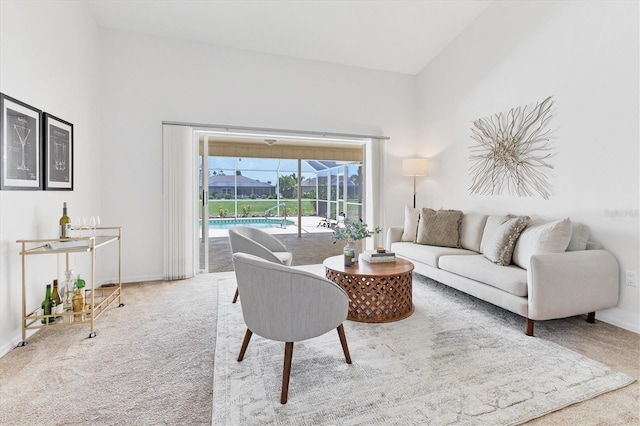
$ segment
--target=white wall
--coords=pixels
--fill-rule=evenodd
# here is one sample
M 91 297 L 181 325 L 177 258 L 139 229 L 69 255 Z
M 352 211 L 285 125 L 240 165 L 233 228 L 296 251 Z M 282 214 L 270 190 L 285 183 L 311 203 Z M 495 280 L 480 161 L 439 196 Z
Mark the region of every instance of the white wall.
M 230 50 L 106 30 L 98 30 L 81 3 L 73 2 L 2 3 L 2 91 L 71 121 L 76 127 L 76 190 L 65 193 L 39 192 L 2 192 L 2 250 L 0 355 L 19 341 L 20 321 L 20 266 L 16 238 L 44 238 L 55 236 L 62 200 L 69 201 L 71 214 L 100 214 L 104 225 L 124 225 L 123 252 L 123 282 L 162 278 L 162 121 L 175 121 L 387 135 L 391 136 L 389 152 L 403 151 L 399 142 L 415 144 L 417 104 L 415 77 Z M 41 288 L 54 277 L 40 268 L 39 277 L 30 278 L 35 305 L 41 300 Z M 408 198 L 410 189 L 391 197 Z M 106 274 L 114 270 L 100 263 L 99 268 Z M 53 267 L 62 276 L 64 268 L 53 262 Z M 47 260 L 32 258 L 36 268 Z M 60 50 L 67 54 L 60 63 Z M 64 16 L 52 21 L 51 16 Z
M 436 208 L 457 208 L 466 211 L 539 215 L 548 218 L 569 217 L 590 227 L 593 239 L 612 252 L 620 264 L 621 279 L 619 307 L 597 314 L 599 319 L 640 332 L 640 297 L 637 289 L 623 285 L 624 270 L 639 271 L 639 84 L 639 19 L 638 2 L 494 2 L 478 19 L 418 75 L 419 94 L 420 154 L 430 157 L 432 174 L 422 182 L 419 204 Z M 541 100 L 552 94 L 556 102 L 550 127 L 554 130 L 555 157 L 550 161 L 555 167 L 549 174 L 553 194 L 548 201 L 540 197 L 522 198 L 507 195 L 493 196 L 470 195 L 469 157 L 470 131 L 473 120 Z
M 40 239 L 58 237 L 57 224 L 62 212 L 62 201 L 68 201 L 70 214 L 98 212 L 100 208 L 101 176 L 96 170 L 101 142 L 99 89 L 98 34 L 97 27 L 83 2 L 1 1 L 0 6 L 0 91 L 5 94 L 74 124 L 75 150 L 75 191 L 0 191 L 0 356 L 11 349 L 20 339 L 21 297 L 21 263 L 17 239 L 25 238 Z M 28 308 L 33 309 L 44 299 L 45 284 L 64 276 L 64 264 L 54 255 L 28 258 Z M 78 264 L 84 263 L 84 259 L 77 259 Z
M 389 151 L 393 154 L 403 142 L 411 146 L 415 141 L 417 105 L 415 77 L 411 76 L 218 48 L 202 45 L 105 30 L 102 34 L 103 104 L 104 111 L 102 172 L 105 182 L 102 213 L 115 223 L 124 225 L 124 275 L 127 280 L 161 279 L 162 275 L 162 126 L 162 120 L 168 121 L 352 133 L 389 135 Z M 404 198 L 409 201 L 411 188 L 406 186 Z M 403 192 L 393 195 L 401 199 Z

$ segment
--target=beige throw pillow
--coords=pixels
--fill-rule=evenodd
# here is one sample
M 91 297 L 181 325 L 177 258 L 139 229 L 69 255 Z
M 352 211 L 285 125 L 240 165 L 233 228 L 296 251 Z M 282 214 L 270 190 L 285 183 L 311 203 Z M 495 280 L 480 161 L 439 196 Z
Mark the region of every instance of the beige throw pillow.
M 533 255 L 540 253 L 560 253 L 566 251 L 572 236 L 572 225 L 569 217 L 565 219 L 533 226 L 528 226 L 524 229 L 519 237 L 515 246 L 512 258 L 512 262 L 524 269 L 528 269 L 530 265 L 530 260 Z
M 401 240 L 403 242 L 415 242 L 417 237 L 418 224 L 419 220 L 419 209 L 408 206 L 405 206 L 405 213 L 403 235 L 402 233 Z
M 520 234 L 526 226 L 529 216 L 515 216 L 509 215 L 496 227 L 492 230 L 491 234 L 487 236 L 486 241 L 483 237 L 483 253 L 485 257 L 497 264 L 503 266 L 508 266 L 511 262 L 512 254 L 517 240 Z
M 441 210 L 437 211 L 427 208 L 423 208 L 421 212 L 418 228 L 417 243 L 421 244 L 446 247 L 460 248 L 460 231 L 463 213 L 457 210 Z

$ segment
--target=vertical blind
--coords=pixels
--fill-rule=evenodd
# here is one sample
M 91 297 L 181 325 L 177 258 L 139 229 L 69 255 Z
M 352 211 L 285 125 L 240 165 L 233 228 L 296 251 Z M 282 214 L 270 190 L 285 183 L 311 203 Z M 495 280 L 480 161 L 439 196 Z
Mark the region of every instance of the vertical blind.
M 197 196 L 196 184 L 198 167 L 197 162 L 197 149 L 192 127 L 166 124 L 163 127 L 163 224 L 164 280 L 171 280 L 182 279 L 194 276 L 198 270 L 197 231 L 198 227 Z

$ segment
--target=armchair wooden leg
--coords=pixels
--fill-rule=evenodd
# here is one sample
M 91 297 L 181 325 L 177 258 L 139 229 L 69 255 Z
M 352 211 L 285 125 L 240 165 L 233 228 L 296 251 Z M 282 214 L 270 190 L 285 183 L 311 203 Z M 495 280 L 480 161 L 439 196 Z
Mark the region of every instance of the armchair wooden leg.
M 526 335 L 529 336 L 533 336 L 534 330 L 534 321 L 531 319 L 527 318 Z
M 236 303 L 237 300 L 239 295 L 238 289 L 236 289 L 234 297 L 232 303 Z
M 247 328 L 243 342 L 240 353 L 237 360 L 238 362 L 242 361 L 244 356 L 250 340 L 252 336 L 252 331 L 248 329 Z
M 283 374 L 282 384 L 281 399 L 281 404 L 286 404 L 287 402 L 288 392 L 289 380 L 291 369 L 292 358 L 293 348 L 293 342 L 286 342 L 285 347 L 284 361 Z
M 344 331 L 343 325 L 341 323 L 341 325 L 337 327 L 337 329 L 342 347 L 345 357 L 347 365 L 348 364 L 352 364 L 352 363 L 347 343 L 346 337 Z
M 587 322 L 592 324 L 595 323 L 595 312 L 589 312 L 587 315 Z

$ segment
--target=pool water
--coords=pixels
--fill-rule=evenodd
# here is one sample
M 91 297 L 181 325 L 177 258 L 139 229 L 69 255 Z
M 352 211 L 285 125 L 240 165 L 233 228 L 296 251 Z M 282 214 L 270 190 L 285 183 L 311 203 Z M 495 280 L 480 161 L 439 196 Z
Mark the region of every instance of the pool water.
M 285 226 L 293 225 L 295 223 L 288 220 L 257 218 L 234 218 L 230 219 L 209 219 L 209 229 L 229 229 L 237 225 L 248 226 L 258 228 L 265 228 L 282 227 L 283 222 Z

